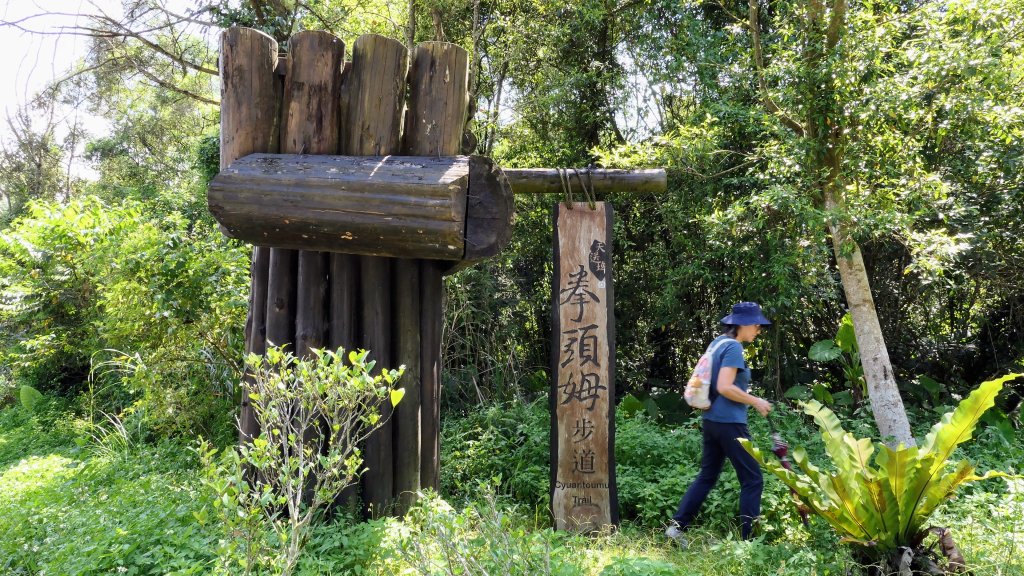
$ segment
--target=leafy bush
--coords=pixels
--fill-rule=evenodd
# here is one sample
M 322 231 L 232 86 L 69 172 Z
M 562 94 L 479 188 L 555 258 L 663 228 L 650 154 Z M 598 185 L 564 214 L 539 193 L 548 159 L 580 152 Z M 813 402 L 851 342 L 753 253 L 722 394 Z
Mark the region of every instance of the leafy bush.
M 983 413 L 993 406 L 997 394 L 1006 382 L 1019 376 L 1015 374 L 984 383 L 934 425 L 921 446 L 891 448 L 882 443 L 865 438 L 858 439 L 844 430 L 835 414 L 816 401 L 807 402 L 805 412 L 817 422 L 835 472 L 825 471 L 811 464 L 804 449 L 795 449 L 793 458 L 803 473 L 794 472 L 769 459 L 748 441 L 741 440 L 745 448 L 766 468 L 795 490 L 803 503 L 824 519 L 854 547 L 862 558 L 885 564 L 899 547 L 918 549 L 927 534 L 926 523 L 934 511 L 952 496 L 961 484 L 1006 475 L 1001 472 L 991 471 L 982 476 L 974 475 L 975 467 L 962 459 L 952 471 L 946 469 L 958 445 L 970 439 Z
M 405 560 L 416 573 L 428 576 L 439 574 L 447 576 L 534 576 L 538 575 L 563 576 L 582 575 L 582 571 L 562 553 L 562 542 L 571 536 L 566 533 L 556 533 L 549 529 L 539 530 L 525 525 L 514 509 L 507 510 L 500 506 L 494 493 L 485 487 L 481 499 L 468 506 L 460 513 L 434 494 L 423 494 L 407 516 L 406 522 L 409 532 L 400 542 L 399 546 Z
M 4 501 L 0 524 L 0 573 L 13 575 L 48 574 L 206 574 L 213 558 L 216 534 L 196 523 L 191 511 L 203 499 L 194 475 L 195 460 L 188 448 L 172 442 L 136 445 L 128 457 L 111 457 L 81 448 L 89 443 L 85 430 L 65 417 L 52 425 L 39 423 L 36 416 L 17 408 L 0 412 L 0 466 L 0 490 Z
M 550 419 L 545 402 L 537 401 L 528 404 L 493 405 L 470 413 L 462 417 L 450 416 L 442 421 L 441 438 L 441 492 L 453 500 L 473 500 L 480 480 L 499 479 L 498 489 L 522 504 L 537 510 L 547 510 L 549 495 L 549 455 Z
M 146 206 L 132 201 L 110 206 L 92 196 L 66 204 L 35 203 L 0 235 L 0 361 L 12 386 L 29 385 L 44 393 L 73 398 L 84 393 L 82 403 L 93 414 L 97 409 L 123 417 L 132 412 L 159 435 L 218 434 L 230 429 L 230 414 L 239 394 L 234 385 L 239 375 L 248 273 L 248 248 L 226 240 L 209 221 L 194 222 L 174 213 L 151 217 Z
M 261 432 L 237 450 L 227 449 L 219 462 L 214 461 L 215 450 L 203 441 L 198 449 L 207 471 L 207 484 L 217 497 L 212 502 L 227 535 L 221 554 L 222 565 L 230 574 L 237 565 L 248 575 L 267 563 L 285 575 L 292 574 L 315 525 L 340 496 L 343 489 L 359 479 L 363 462 L 358 446 L 379 426 L 381 403 L 390 397 L 391 405 L 397 405 L 404 390 L 391 388 L 402 372 L 385 369 L 373 377 L 374 362 L 366 362 L 367 351 L 349 353 L 346 364 L 343 351 L 313 350 L 313 357 L 300 359 L 276 347 L 269 347 L 265 357 L 250 354 L 246 361 L 250 376 L 250 401 Z M 268 532 L 275 536 L 268 542 Z
M 678 573 L 678 567 L 673 564 L 664 561 L 654 560 L 646 558 L 618 558 L 601 571 L 600 576 L 676 576 Z

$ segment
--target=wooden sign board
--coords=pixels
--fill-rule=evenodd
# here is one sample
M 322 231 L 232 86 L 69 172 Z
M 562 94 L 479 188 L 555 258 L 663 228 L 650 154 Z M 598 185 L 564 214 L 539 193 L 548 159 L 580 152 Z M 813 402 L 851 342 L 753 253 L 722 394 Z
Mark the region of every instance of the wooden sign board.
M 612 207 L 598 202 L 594 210 L 586 203 L 575 203 L 572 210 L 560 202 L 555 211 L 552 335 L 551 440 L 551 507 L 556 529 L 588 532 L 618 524 L 618 507 L 615 483 L 614 445 L 614 332 L 612 266 Z

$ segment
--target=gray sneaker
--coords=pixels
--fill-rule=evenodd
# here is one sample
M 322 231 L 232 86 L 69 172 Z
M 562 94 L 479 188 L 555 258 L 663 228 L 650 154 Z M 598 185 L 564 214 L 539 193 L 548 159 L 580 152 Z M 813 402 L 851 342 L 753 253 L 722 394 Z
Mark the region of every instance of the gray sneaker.
M 688 543 L 683 532 L 676 523 L 671 523 L 665 532 L 665 536 L 675 541 L 678 546 L 683 549 L 687 549 Z

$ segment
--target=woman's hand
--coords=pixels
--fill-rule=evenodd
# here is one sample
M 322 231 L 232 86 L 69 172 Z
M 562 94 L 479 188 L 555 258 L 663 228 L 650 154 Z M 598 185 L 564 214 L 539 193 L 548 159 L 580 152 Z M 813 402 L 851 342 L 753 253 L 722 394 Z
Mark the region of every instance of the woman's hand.
M 768 413 L 772 410 L 772 404 L 763 398 L 755 397 L 754 401 L 751 405 L 755 408 L 762 417 L 767 417 Z

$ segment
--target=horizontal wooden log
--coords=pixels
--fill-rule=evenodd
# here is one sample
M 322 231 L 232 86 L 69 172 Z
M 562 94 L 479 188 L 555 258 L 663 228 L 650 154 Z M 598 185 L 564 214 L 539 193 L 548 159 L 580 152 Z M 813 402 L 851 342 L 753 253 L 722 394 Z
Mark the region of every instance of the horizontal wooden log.
M 208 192 L 209 207 L 228 235 L 254 244 L 378 256 L 406 257 L 410 256 L 458 261 L 464 254 L 466 194 L 469 183 L 469 158 L 356 157 L 338 156 L 271 155 L 254 154 L 238 160 L 218 175 L 210 184 Z
M 574 201 L 584 201 L 583 185 L 589 190 L 592 186 L 595 193 L 624 192 L 639 194 L 654 194 L 666 192 L 667 186 L 667 177 L 664 169 L 647 169 L 629 170 L 607 169 L 564 169 L 560 175 L 558 168 L 526 168 L 524 169 L 503 169 L 504 174 L 515 194 L 560 194 L 564 192 L 563 177 L 567 176 L 569 185 L 573 194 Z
M 228 236 L 259 245 L 366 255 L 455 261 L 478 260 L 497 254 L 510 240 L 512 211 L 511 191 L 495 165 L 488 158 L 459 156 L 431 157 L 379 156 L 367 157 L 252 154 L 233 163 L 214 178 L 208 189 L 208 206 Z

